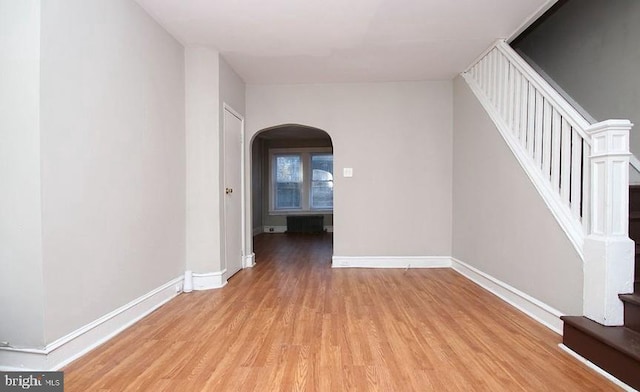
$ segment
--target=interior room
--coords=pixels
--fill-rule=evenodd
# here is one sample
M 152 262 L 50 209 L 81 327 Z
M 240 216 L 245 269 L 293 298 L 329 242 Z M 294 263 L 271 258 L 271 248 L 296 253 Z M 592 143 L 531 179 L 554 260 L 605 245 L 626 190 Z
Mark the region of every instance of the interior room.
M 383 390 L 640 390 L 640 256 L 640 159 L 633 121 L 639 117 L 637 72 L 640 2 L 625 0 L 491 0 L 233 1 L 123 0 L 0 0 L 0 372 L 63 371 L 66 391 Z

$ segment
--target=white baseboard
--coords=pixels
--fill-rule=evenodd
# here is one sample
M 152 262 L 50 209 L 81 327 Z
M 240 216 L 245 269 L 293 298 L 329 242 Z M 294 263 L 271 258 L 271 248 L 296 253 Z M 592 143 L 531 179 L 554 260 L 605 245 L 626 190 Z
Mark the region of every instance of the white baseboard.
M 224 287 L 227 283 L 227 280 L 223 277 L 226 272 L 226 268 L 225 270 L 219 272 L 203 273 L 193 273 L 193 290 L 199 291 L 204 290 L 208 290 L 220 288 Z
M 559 311 L 519 290 L 453 257 L 452 262 L 452 268 L 459 273 L 492 293 L 558 334 L 562 335 L 563 323 L 560 317 L 564 315 Z
M 624 390 L 630 392 L 638 392 L 638 391 L 604 370 L 563 344 L 558 344 L 559 348 L 566 352 L 577 360 L 604 377 Z
M 253 268 L 251 267 L 255 266 L 255 253 L 250 253 L 252 254 L 243 256 L 243 268 Z
M 34 370 L 49 371 L 58 370 L 91 350 L 104 343 L 178 295 L 182 287 L 183 277 L 179 277 L 161 286 L 125 305 L 57 340 L 49 344 L 43 349 L 13 348 L 0 348 L 0 370 L 6 371 L 15 370 Z
M 287 230 L 287 226 L 264 226 L 260 232 L 261 233 L 285 233 Z M 327 232 L 333 232 L 333 226 L 324 226 L 324 230 Z M 256 231 L 254 228 L 254 235 L 256 235 L 255 232 Z
M 450 268 L 452 261 L 450 257 L 430 256 L 393 256 L 389 257 L 371 256 L 332 256 L 332 268 L 420 268 Z
M 286 226 L 264 226 L 263 229 L 263 233 L 285 233 L 287 228 Z

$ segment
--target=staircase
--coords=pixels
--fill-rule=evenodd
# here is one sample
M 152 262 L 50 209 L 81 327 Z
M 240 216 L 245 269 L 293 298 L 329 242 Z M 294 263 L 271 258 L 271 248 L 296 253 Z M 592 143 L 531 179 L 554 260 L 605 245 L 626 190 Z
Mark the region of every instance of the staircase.
M 635 272 L 634 293 L 618 295 L 624 304 L 624 326 L 614 327 L 607 327 L 590 320 L 586 317 L 572 316 L 561 317 L 564 322 L 563 344 L 632 387 L 640 390 L 640 186 L 630 186 L 629 197 L 629 236 L 636 242 L 635 261 Z
M 628 187 L 629 157 L 629 131 L 632 125 L 628 120 L 608 120 L 592 124 L 579 113 L 504 41 L 498 41 L 484 53 L 462 75 L 478 99 L 583 261 L 584 269 L 583 316 L 564 316 L 563 344 L 635 389 L 640 389 L 640 247 L 635 247 L 635 273 L 634 277 L 633 240 L 640 245 L 640 187 Z

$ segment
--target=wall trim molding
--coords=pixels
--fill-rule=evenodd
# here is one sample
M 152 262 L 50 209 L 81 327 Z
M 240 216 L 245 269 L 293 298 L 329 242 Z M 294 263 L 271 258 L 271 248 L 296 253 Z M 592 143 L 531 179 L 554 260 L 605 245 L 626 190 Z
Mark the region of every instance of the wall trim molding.
M 41 348 L 14 348 L 4 347 L 0 348 L 0 370 L 56 370 L 61 368 L 117 335 L 175 297 L 181 292 L 183 279 L 182 275 L 140 297 L 89 323 Z
M 252 252 L 251 254 L 243 256 L 243 268 L 251 268 L 255 266 L 255 253 Z
M 193 273 L 193 290 L 198 291 L 216 289 L 224 287 L 227 283 L 227 280 L 223 277 L 226 273 L 226 269 L 218 272 L 202 273 Z
M 332 268 L 402 268 L 406 269 L 415 268 L 450 268 L 452 264 L 452 257 L 444 256 L 332 256 Z
M 469 279 L 535 320 L 558 334 L 562 335 L 563 327 L 563 323 L 560 317 L 565 315 L 558 310 L 509 285 L 490 275 L 481 271 L 476 268 L 457 259 L 452 258 L 452 269 Z
M 277 226 L 267 225 L 262 227 L 262 231 L 258 233 L 266 233 L 270 234 L 279 233 L 285 233 L 287 230 L 287 226 Z M 325 225 L 323 229 L 327 232 L 333 232 L 333 226 L 331 225 Z M 256 230 L 254 228 L 254 234 Z M 269 230 L 273 228 L 273 231 Z

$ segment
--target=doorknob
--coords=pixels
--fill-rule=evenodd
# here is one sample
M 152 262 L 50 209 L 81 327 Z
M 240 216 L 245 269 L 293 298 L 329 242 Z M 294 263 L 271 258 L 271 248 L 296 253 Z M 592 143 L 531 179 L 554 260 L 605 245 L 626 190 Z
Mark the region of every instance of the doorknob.
M 233 189 L 231 188 L 226 188 L 225 191 L 226 194 L 231 194 L 233 191 Z

